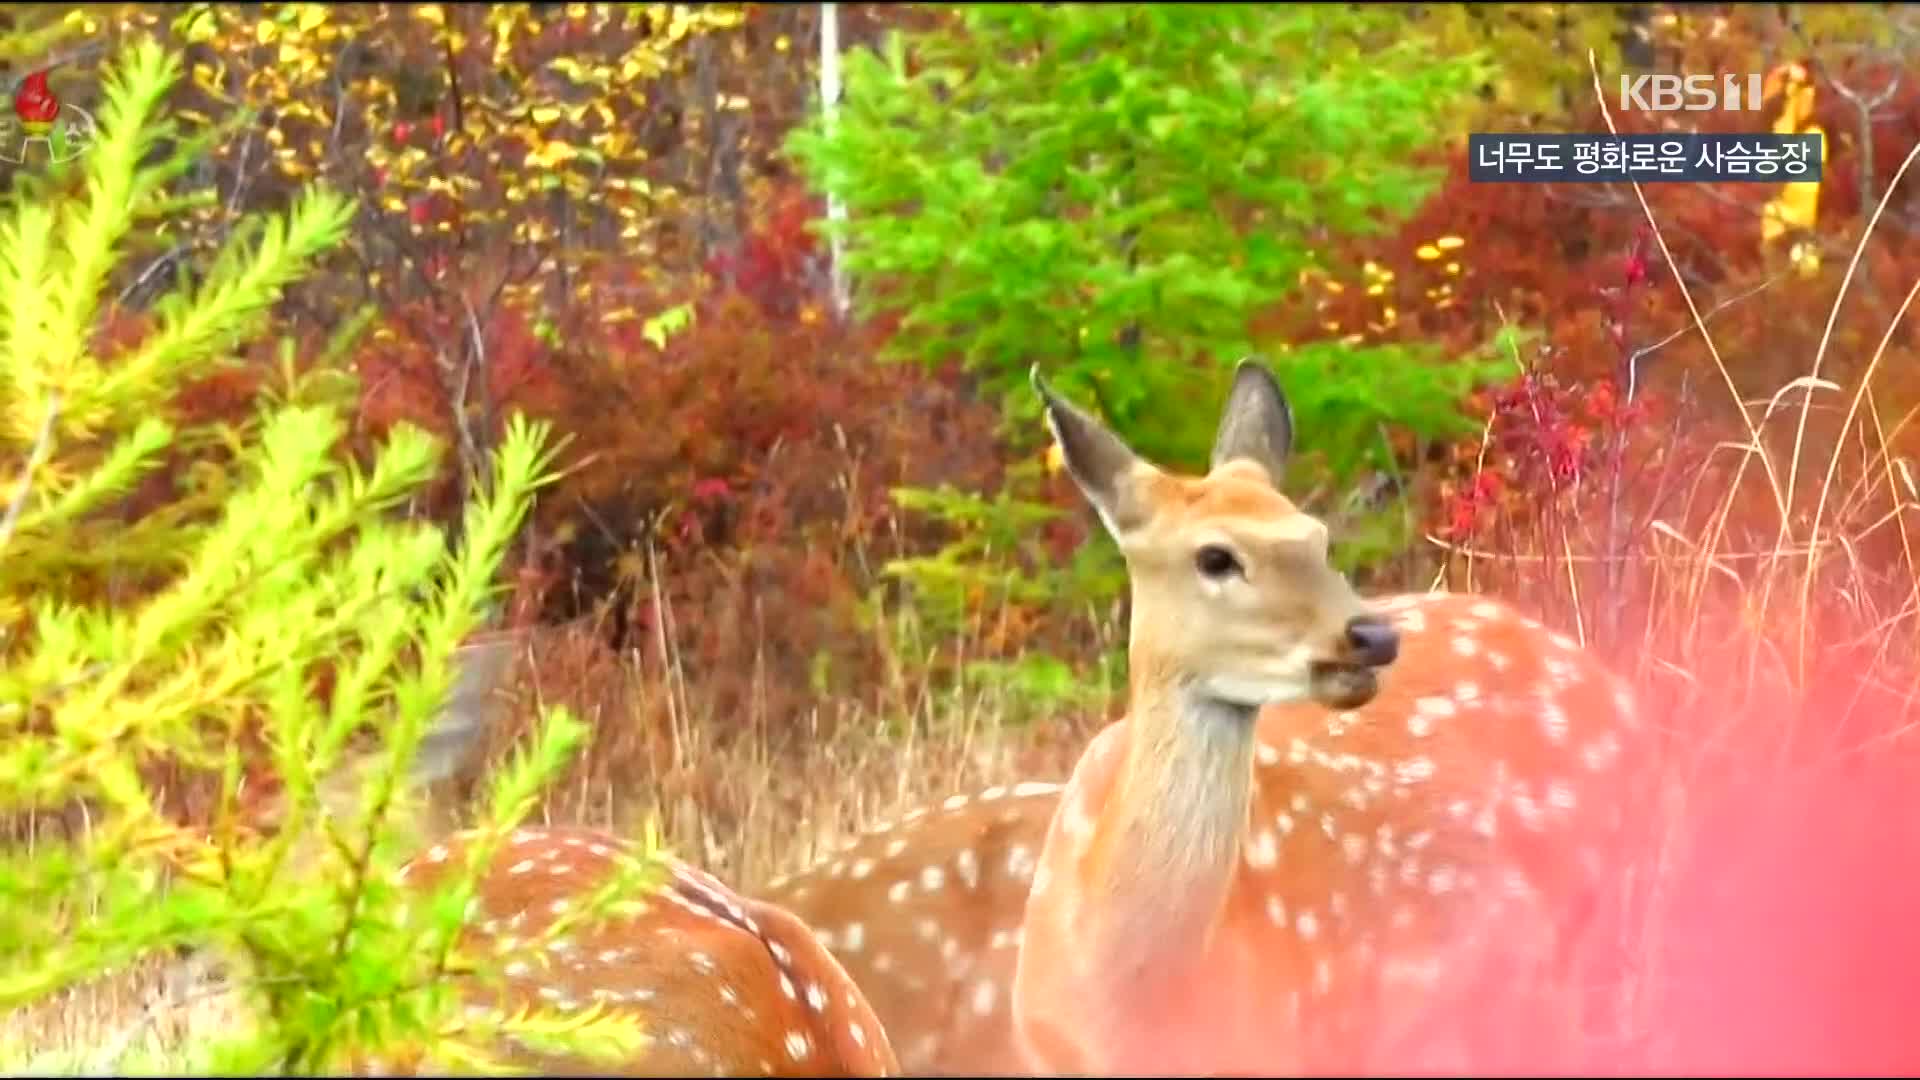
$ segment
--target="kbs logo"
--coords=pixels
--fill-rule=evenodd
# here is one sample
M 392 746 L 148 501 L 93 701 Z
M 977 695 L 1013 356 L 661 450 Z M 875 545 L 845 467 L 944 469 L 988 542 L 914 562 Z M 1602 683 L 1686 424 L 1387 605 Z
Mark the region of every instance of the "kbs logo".
M 1718 77 L 1705 75 L 1661 75 L 1621 76 L 1620 108 L 1653 112 L 1676 111 L 1757 111 L 1761 108 L 1763 80 L 1760 74 L 1738 75 L 1730 74 Z

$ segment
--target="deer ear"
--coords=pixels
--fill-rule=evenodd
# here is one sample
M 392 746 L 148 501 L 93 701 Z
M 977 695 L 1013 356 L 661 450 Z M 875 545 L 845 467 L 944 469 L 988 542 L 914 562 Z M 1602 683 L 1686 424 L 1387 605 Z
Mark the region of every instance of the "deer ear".
M 1231 460 L 1250 460 L 1262 466 L 1275 486 L 1280 486 L 1293 441 L 1293 424 L 1290 407 L 1280 386 L 1258 357 L 1247 357 L 1238 364 L 1233 385 L 1222 414 L 1211 456 L 1211 467 L 1217 468 Z
M 1141 459 L 1111 430 L 1054 392 L 1041 377 L 1036 364 L 1030 372 L 1031 383 L 1043 401 L 1045 416 L 1067 470 L 1115 540 L 1146 522 L 1146 504 L 1139 489 Z

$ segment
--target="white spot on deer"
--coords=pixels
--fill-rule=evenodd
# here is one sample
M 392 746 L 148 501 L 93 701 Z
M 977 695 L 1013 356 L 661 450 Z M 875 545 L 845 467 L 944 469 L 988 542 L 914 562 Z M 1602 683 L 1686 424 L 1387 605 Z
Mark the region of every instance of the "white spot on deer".
M 1265 900 L 1265 910 L 1270 923 L 1276 926 L 1285 926 L 1287 922 L 1285 903 L 1279 895 L 1270 893 Z
M 1347 833 L 1341 837 L 1341 844 L 1348 863 L 1353 866 L 1358 866 L 1364 861 L 1368 845 L 1365 838 L 1357 833 Z
M 942 804 L 944 810 L 950 812 L 962 809 L 969 803 L 970 797 L 964 794 L 957 794 L 947 798 Z
M 1420 633 L 1426 629 L 1426 622 L 1424 614 L 1417 609 L 1408 609 L 1397 613 L 1395 621 L 1401 629 L 1410 633 Z
M 1482 696 L 1482 690 L 1478 683 L 1471 681 L 1460 681 L 1454 688 L 1454 698 L 1462 705 L 1470 707 L 1478 702 Z
M 1006 787 L 996 785 L 983 790 L 978 797 L 984 802 L 991 802 L 1001 800 L 1006 794 Z
M 921 873 L 920 879 L 922 891 L 931 892 L 939 891 L 945 886 L 945 871 L 938 866 L 926 866 Z
M 1573 639 L 1562 633 L 1555 631 L 1547 635 L 1548 640 L 1556 647 L 1564 651 L 1573 652 L 1578 650 L 1579 646 Z
M 955 869 L 958 875 L 968 889 L 977 888 L 979 883 L 979 864 L 976 856 L 971 848 L 963 848 L 955 856 Z
M 516 979 L 525 977 L 531 973 L 531 966 L 526 961 L 515 960 L 504 966 L 503 973 L 506 977 Z
M 1427 883 L 1429 892 L 1437 896 L 1451 892 L 1456 887 L 1458 880 L 1458 873 L 1455 867 L 1447 863 L 1436 867 L 1429 873 Z
M 1303 910 L 1295 917 L 1295 931 L 1303 940 L 1312 941 L 1317 937 L 1319 929 L 1319 920 L 1311 910 Z
M 874 955 L 872 966 L 876 972 L 884 973 L 890 971 L 894 965 L 894 960 L 890 953 L 882 951 Z
M 815 1012 L 824 1012 L 828 1001 L 827 995 L 823 987 L 818 982 L 809 984 L 806 991 L 806 999 L 809 1007 Z
M 1319 820 L 1322 832 L 1328 840 L 1335 840 L 1338 835 L 1334 816 L 1330 813 L 1323 813 Z
M 1502 871 L 1502 882 L 1505 892 L 1512 897 L 1521 898 L 1527 898 L 1533 895 L 1535 891 L 1522 872 L 1509 866 Z
M 810 1039 L 805 1032 L 796 1029 L 788 1031 L 784 1040 L 785 1049 L 792 1060 L 798 1062 L 805 1060 L 812 1048 Z
M 1409 906 L 1403 905 L 1396 908 L 1390 917 L 1390 925 L 1392 929 L 1404 931 L 1412 926 L 1414 922 L 1414 910 Z
M 715 972 L 716 966 L 711 956 L 701 951 L 694 951 L 689 954 L 689 963 L 700 973 L 710 975 Z
M 1544 827 L 1544 812 L 1536 801 L 1529 795 L 1523 792 L 1515 792 L 1511 798 L 1514 809 L 1523 826 L 1537 832 Z
M 840 950 L 852 953 L 858 952 L 863 948 L 864 940 L 864 925 L 859 922 L 852 922 L 843 927 L 839 940 Z
M 790 1000 L 797 1000 L 798 995 L 797 990 L 791 978 L 784 970 L 779 973 L 779 982 L 783 995 Z
M 1398 764 L 1395 769 L 1396 780 L 1403 785 L 1423 782 L 1432 778 L 1434 774 L 1434 764 L 1430 758 L 1422 756 L 1408 759 Z
M 1280 752 L 1270 744 L 1263 741 L 1257 744 L 1255 752 L 1257 762 L 1264 767 L 1273 767 L 1278 765 L 1280 761 Z
M 737 1006 L 739 1002 L 739 996 L 737 990 L 729 983 L 721 983 L 718 994 L 724 1003 Z
M 1553 781 L 1547 785 L 1546 800 L 1548 804 L 1561 811 L 1568 812 L 1572 811 L 1577 803 L 1576 795 L 1572 787 L 1563 781 Z
M 1331 963 L 1324 957 L 1320 957 L 1316 962 L 1314 972 L 1314 990 L 1316 994 L 1324 996 L 1331 989 L 1332 981 Z
M 1474 603 L 1468 609 L 1470 615 L 1482 619 L 1499 619 L 1503 613 L 1499 606 L 1490 602 L 1482 600 Z
M 1057 783 L 1033 781 L 1025 781 L 1013 785 L 1012 794 L 1018 797 L 1040 796 L 1056 794 L 1062 790 L 1062 785 Z
M 1473 824 L 1473 831 L 1484 838 L 1493 838 L 1497 832 L 1497 820 L 1492 803 L 1490 803 L 1481 809 Z
M 1296 824 L 1291 814 L 1283 811 L 1276 815 L 1275 823 L 1278 831 L 1282 836 L 1291 834 Z
M 971 998 L 972 1009 L 976 1015 L 984 1017 L 992 1014 L 996 1003 L 998 988 L 992 979 L 981 979 L 976 983 Z
M 1276 833 L 1270 829 L 1258 831 L 1247 843 L 1245 849 L 1245 859 L 1249 866 L 1256 870 L 1266 870 L 1272 868 L 1278 862 L 1278 846 Z
M 1612 691 L 1613 703 L 1620 716 L 1630 724 L 1634 721 L 1637 714 L 1636 703 L 1633 695 L 1629 688 L 1623 683 L 1616 681 Z
M 1287 758 L 1289 764 L 1296 765 L 1304 764 L 1313 752 L 1305 740 L 1298 738 L 1294 738 L 1290 740 Z
M 866 1036 L 863 1028 L 858 1022 L 849 1022 L 846 1028 L 851 1039 L 857 1047 L 864 1049 L 867 1045 Z
M 1296 791 L 1291 797 L 1290 806 L 1293 812 L 1304 815 L 1309 812 L 1311 804 L 1307 795 L 1303 792 Z
M 1617 758 L 1620 748 L 1618 737 L 1612 731 L 1606 731 L 1587 744 L 1582 751 L 1582 761 L 1590 771 L 1601 771 L 1610 766 Z
M 910 895 L 911 883 L 905 880 L 901 880 L 889 887 L 887 894 L 889 901 L 895 904 L 901 904 L 906 902 Z
M 1453 638 L 1451 644 L 1452 651 L 1462 657 L 1471 657 L 1477 654 L 1479 647 L 1478 642 L 1472 637 L 1461 633 Z
M 1570 728 L 1570 720 L 1564 709 L 1555 701 L 1551 699 L 1540 701 L 1540 720 L 1543 732 L 1547 740 L 1554 745 L 1561 745 L 1565 740 Z
M 941 937 L 941 929 L 937 921 L 931 918 L 924 917 L 916 921 L 915 928 L 916 934 L 923 940 L 931 942 Z
M 885 850 L 885 856 L 889 858 L 896 857 L 905 851 L 908 845 L 906 838 L 896 838 L 889 842 Z
M 1489 650 L 1486 657 L 1489 664 L 1496 672 L 1506 672 L 1511 666 L 1512 660 L 1503 652 L 1496 650 Z
M 1033 854 L 1030 848 L 1021 844 L 1015 844 L 1010 847 L 1007 858 L 1007 872 L 1017 880 L 1030 880 L 1035 870 Z
M 523 859 L 509 867 L 508 874 L 517 876 L 525 874 L 533 870 L 535 865 L 534 861 L 530 859 Z

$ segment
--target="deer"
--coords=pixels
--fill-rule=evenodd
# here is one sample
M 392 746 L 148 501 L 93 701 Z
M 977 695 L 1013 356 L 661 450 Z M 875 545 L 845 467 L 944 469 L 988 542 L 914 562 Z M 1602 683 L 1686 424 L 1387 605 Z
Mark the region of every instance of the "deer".
M 863 992 L 803 922 L 777 905 L 741 894 L 695 866 L 601 830 L 575 825 L 527 825 L 499 838 L 465 915 L 459 949 L 482 962 L 453 976 L 469 1009 L 514 1014 L 529 1009 L 578 1018 L 596 1009 L 636 1020 L 646 1040 L 631 1060 L 615 1064 L 562 1057 L 550 1048 L 510 1045 L 497 1049 L 507 1064 L 551 1075 L 880 1077 L 899 1075 L 900 1068 L 887 1034 Z M 406 782 L 415 796 L 472 769 L 480 756 L 514 641 L 504 635 L 465 645 L 454 656 L 456 678 L 447 702 L 422 740 Z M 466 860 L 468 848 L 483 838 L 476 830 L 451 830 L 398 867 L 397 880 L 423 897 Z M 579 919 L 589 898 L 604 887 L 644 880 L 647 887 L 615 900 L 605 914 Z M 443 1065 L 396 1059 L 354 1061 L 357 1075 L 395 1075 Z M 346 781 L 365 760 L 351 763 L 321 785 L 331 813 L 354 785 Z M 203 982 L 211 958 L 200 956 L 184 973 Z
M 1030 373 L 1066 471 L 1124 557 L 1131 595 L 1127 714 L 1095 734 L 1056 799 L 1025 902 L 1010 998 L 1012 1041 L 1030 1073 L 1167 1075 L 1531 1070 L 1554 1067 L 1578 1002 L 1567 978 L 1609 869 L 1607 843 L 1627 826 L 1619 782 L 1639 718 L 1628 686 L 1572 640 L 1492 599 L 1439 592 L 1365 601 L 1330 561 L 1328 528 L 1279 492 L 1293 438 L 1293 413 L 1276 379 L 1252 356 L 1238 364 L 1204 477 L 1173 473 L 1139 457 L 1119 436 Z
M 1021 922 L 1043 839 L 1065 785 L 1051 781 L 1027 780 L 949 795 L 937 804 L 913 809 L 897 820 L 871 827 L 803 870 L 768 881 L 756 894 L 801 919 L 863 989 L 888 1032 L 907 1075 L 1015 1076 L 1027 1068 L 1011 1042 L 1011 987 L 1022 935 Z
M 1175 852 L 1166 864 L 1189 867 L 1210 849 L 1218 875 L 1215 933 L 1237 912 L 1235 945 L 1291 962 L 1296 978 L 1272 999 L 1283 1015 L 1327 1032 L 1326 1046 L 1296 1059 L 1341 1071 L 1354 1061 L 1334 1051 L 1400 1029 L 1403 1043 L 1447 1027 L 1445 1014 L 1424 1006 L 1448 989 L 1475 1002 L 1473 980 L 1459 977 L 1479 935 L 1520 928 L 1524 900 L 1572 896 L 1558 911 L 1533 906 L 1534 929 L 1546 938 L 1571 939 L 1591 913 L 1620 823 L 1605 788 L 1620 777 L 1637 714 L 1627 687 L 1574 641 L 1494 599 L 1441 593 L 1385 596 L 1371 606 L 1397 639 L 1393 646 L 1322 565 L 1317 527 L 1271 493 L 1291 437 L 1292 419 L 1277 385 L 1257 366 L 1241 367 L 1217 441 L 1215 472 L 1245 482 L 1182 488 L 1172 503 L 1215 515 L 1223 498 L 1251 498 L 1236 508 L 1256 525 L 1279 519 L 1282 537 L 1298 531 L 1303 548 L 1269 547 L 1257 570 L 1293 591 L 1284 610 L 1360 620 L 1362 642 L 1345 641 L 1347 663 L 1370 667 L 1379 689 L 1342 662 L 1341 643 L 1324 646 L 1333 660 L 1307 660 L 1304 695 L 1261 706 L 1255 719 L 1228 710 L 1237 728 L 1196 733 L 1162 723 L 1150 744 L 1174 760 L 1182 738 L 1251 738 L 1251 747 L 1219 747 L 1228 779 L 1247 769 L 1245 825 L 1236 837 L 1224 823 L 1240 820 L 1229 805 L 1210 820 L 1236 843 L 1208 834 L 1200 851 Z M 1034 779 L 956 794 L 869 830 L 802 871 L 767 883 L 760 894 L 802 918 L 875 1002 L 907 1072 L 917 1075 L 1018 1075 L 1034 1071 L 1147 1072 L 1144 1059 L 1047 1056 L 1031 1063 L 1015 1044 L 1013 988 L 1026 940 L 1030 889 L 1044 864 L 1051 901 L 1035 904 L 1040 947 L 1076 956 L 1071 912 L 1138 926 L 1155 915 L 1126 905 L 1166 893 L 1141 883 L 1100 905 L 1086 884 L 1070 908 L 1057 890 L 1086 864 L 1060 861 L 1101 820 L 1084 777 L 1073 812 L 1050 837 L 1067 785 Z M 1060 1007 L 1029 1009 L 1037 1028 L 1083 1020 L 1075 977 L 1109 987 L 1092 963 L 1051 978 L 1039 966 L 1029 968 L 1029 995 L 1044 986 Z M 1163 543 L 1185 544 L 1205 591 L 1204 545 L 1235 540 L 1235 520 L 1194 516 Z M 1118 777 L 1127 727 L 1116 724 L 1082 767 Z M 1133 671 L 1180 687 L 1201 679 L 1148 652 Z M 1297 648 L 1300 636 L 1261 626 L 1258 608 L 1246 618 L 1248 641 Z M 1061 413 L 1082 466 L 1095 443 L 1079 413 Z M 1194 626 L 1205 608 L 1171 620 L 1147 592 L 1144 619 L 1154 626 Z M 1334 980 L 1344 964 L 1377 974 L 1376 985 Z M 1109 462 L 1152 479 L 1108 438 Z M 1102 511 L 1140 529 L 1141 508 Z M 1163 550 L 1163 573 L 1186 573 L 1185 560 Z M 1182 817 L 1128 823 L 1176 831 Z M 1510 1032 L 1458 1036 L 1511 1044 Z M 1110 853 L 1132 834 L 1112 825 Z M 1086 1027 L 1087 1042 L 1100 1046 L 1104 1030 Z M 1311 700 L 1318 679 L 1331 704 Z M 1510 929 L 1492 917 L 1515 908 Z M 1366 665 L 1392 651 L 1394 666 Z M 1284 1055 L 1252 1062 L 1257 1073 Z

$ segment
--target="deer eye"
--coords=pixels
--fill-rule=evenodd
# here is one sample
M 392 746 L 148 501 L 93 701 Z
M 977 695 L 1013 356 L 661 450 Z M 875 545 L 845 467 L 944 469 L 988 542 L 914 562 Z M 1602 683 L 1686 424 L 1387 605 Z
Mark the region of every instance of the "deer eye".
M 1203 576 L 1216 580 L 1243 573 L 1243 568 L 1238 558 L 1226 547 L 1215 544 L 1207 544 L 1198 549 L 1195 556 L 1195 566 Z

